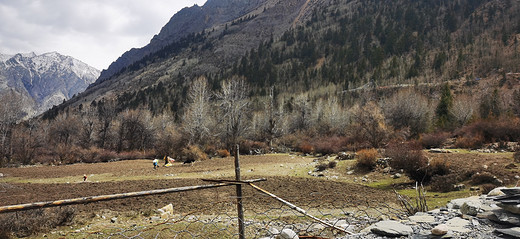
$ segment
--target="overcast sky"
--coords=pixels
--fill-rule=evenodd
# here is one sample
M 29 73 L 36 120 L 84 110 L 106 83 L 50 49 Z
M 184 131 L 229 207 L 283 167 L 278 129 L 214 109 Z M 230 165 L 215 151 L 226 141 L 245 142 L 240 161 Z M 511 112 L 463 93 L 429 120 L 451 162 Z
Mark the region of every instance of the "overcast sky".
M 69 55 L 101 70 L 106 68 L 128 49 L 141 47 L 149 43 L 153 35 L 157 34 L 175 13 L 184 7 L 196 4 L 202 6 L 207 0 L 0 0 L 0 53 L 9 54 L 34 52 L 38 54 L 55 51 L 65 55 Z

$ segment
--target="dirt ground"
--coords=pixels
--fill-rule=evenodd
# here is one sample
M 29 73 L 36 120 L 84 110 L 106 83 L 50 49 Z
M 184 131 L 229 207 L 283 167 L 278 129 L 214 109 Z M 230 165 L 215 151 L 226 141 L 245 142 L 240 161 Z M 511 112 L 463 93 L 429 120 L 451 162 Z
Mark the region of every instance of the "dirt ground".
M 205 178 L 213 178 L 232 179 L 233 167 L 233 158 L 225 158 L 198 162 L 191 166 L 176 163 L 173 167 L 153 169 L 151 160 L 141 160 L 114 162 L 98 164 L 82 164 L 59 166 L 39 166 L 23 168 L 0 168 L 5 177 L 0 180 L 0 206 L 25 203 L 110 194 L 187 186 L 211 184 L 200 179 Z M 395 197 L 392 193 L 357 184 L 303 176 L 308 169 L 312 167 L 312 158 L 308 158 L 288 155 L 266 155 L 262 156 L 241 156 L 242 179 L 267 178 L 266 182 L 258 182 L 257 185 L 287 200 L 303 207 L 316 207 L 333 204 L 343 207 L 354 206 L 369 202 L 374 203 L 394 201 Z M 188 213 L 196 211 L 210 213 L 221 209 L 213 206 L 219 202 L 235 202 L 235 187 L 223 187 L 221 188 L 116 200 L 75 206 L 79 212 L 87 214 L 106 209 L 119 212 L 136 211 L 143 213 L 173 203 L 175 212 Z M 244 186 L 244 195 L 247 209 L 252 210 L 268 209 L 275 201 L 248 186 Z M 83 173 L 88 175 L 87 182 L 82 182 Z

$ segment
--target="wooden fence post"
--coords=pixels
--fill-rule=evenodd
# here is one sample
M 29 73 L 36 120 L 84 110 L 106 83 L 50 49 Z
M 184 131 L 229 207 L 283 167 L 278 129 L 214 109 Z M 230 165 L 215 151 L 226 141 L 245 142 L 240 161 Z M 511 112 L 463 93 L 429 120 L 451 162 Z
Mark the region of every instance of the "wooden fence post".
M 242 187 L 241 183 L 236 185 L 237 203 L 238 222 L 239 228 L 239 239 L 245 239 L 244 215 L 243 210 L 242 191 Z M 235 180 L 237 181 L 241 181 L 240 171 L 239 154 L 239 145 L 236 145 L 235 158 Z

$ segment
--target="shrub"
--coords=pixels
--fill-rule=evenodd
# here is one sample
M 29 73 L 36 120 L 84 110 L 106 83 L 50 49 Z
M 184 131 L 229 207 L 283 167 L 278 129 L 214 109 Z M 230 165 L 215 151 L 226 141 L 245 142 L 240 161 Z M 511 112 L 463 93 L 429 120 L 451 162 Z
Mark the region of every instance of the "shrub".
M 364 149 L 357 152 L 357 166 L 363 168 L 371 170 L 375 168 L 377 161 L 377 150 L 372 148 L 373 149 Z
M 516 151 L 513 155 L 513 158 L 515 163 L 519 163 L 520 161 L 520 151 Z
M 9 238 L 9 234 L 13 234 L 17 237 L 25 237 L 60 226 L 69 225 L 73 220 L 75 216 L 75 212 L 74 208 L 68 207 L 55 209 L 52 210 L 48 209 L 40 209 L 27 211 L 14 214 L 5 214 L 0 216 L 0 237 L 5 238 Z M 5 235 L 8 237 L 1 237 Z
M 269 148 L 266 143 L 257 141 L 247 140 L 245 140 L 240 142 L 240 154 L 246 155 L 257 154 L 261 154 L 265 153 L 269 151 Z
M 228 157 L 230 156 L 230 152 L 226 149 L 219 149 L 216 154 L 218 155 L 216 156 L 223 158 Z
M 488 172 L 481 172 L 483 173 L 478 173 L 474 174 L 471 178 L 471 183 L 474 185 L 489 184 L 493 184 L 497 181 L 495 176 Z
M 337 166 L 337 162 L 335 161 L 331 161 L 328 163 L 328 167 L 331 168 L 335 168 Z
M 208 159 L 207 155 L 197 146 L 193 145 L 190 145 L 183 149 L 182 150 L 181 154 L 182 152 L 181 158 L 185 159 L 183 160 L 186 161 L 203 161 Z
M 429 164 L 429 166 L 430 172 L 432 176 L 437 175 L 441 176 L 446 175 L 450 173 L 450 165 L 448 161 L 447 160 L 435 159 L 437 160 L 432 160 Z
M 390 166 L 395 169 L 403 169 L 405 174 L 412 179 L 417 181 L 426 183 L 430 180 L 432 175 L 428 171 L 428 159 L 424 155 L 422 151 L 420 146 L 416 143 L 412 142 L 406 142 L 402 143 L 393 143 L 389 144 L 385 151 L 385 155 L 390 158 Z
M 471 137 L 461 137 L 457 138 L 456 143 L 455 141 L 455 146 L 459 148 L 473 149 L 477 149 L 481 147 L 484 143 L 484 138 L 479 133 L 478 135 Z
M 302 153 L 307 154 L 312 154 L 314 152 L 314 148 L 311 144 L 307 142 L 304 142 L 300 144 L 299 149 Z
M 316 171 L 320 172 L 326 170 L 328 168 L 328 164 L 324 163 L 321 163 L 316 166 Z
M 458 183 L 457 176 L 458 175 L 452 174 L 448 175 L 436 175 L 432 177 L 430 185 L 430 189 L 433 191 L 438 192 L 444 192 L 442 193 L 453 191 L 454 189 L 454 185 Z
M 445 143 L 449 136 L 449 133 L 439 132 L 441 133 L 437 133 L 425 134 L 421 135 L 420 140 L 421 145 L 425 148 L 440 148 Z
M 323 137 L 315 139 L 313 145 L 314 145 L 315 153 L 319 153 L 324 155 L 337 153 L 345 149 L 345 146 L 347 141 L 345 137 L 331 136 L 333 137 Z
M 470 138 L 474 137 L 479 136 L 482 143 L 488 143 L 500 141 L 520 141 L 520 119 L 517 117 L 502 117 L 500 118 L 492 118 L 485 120 L 480 120 L 466 126 L 457 131 L 456 134 L 466 138 Z

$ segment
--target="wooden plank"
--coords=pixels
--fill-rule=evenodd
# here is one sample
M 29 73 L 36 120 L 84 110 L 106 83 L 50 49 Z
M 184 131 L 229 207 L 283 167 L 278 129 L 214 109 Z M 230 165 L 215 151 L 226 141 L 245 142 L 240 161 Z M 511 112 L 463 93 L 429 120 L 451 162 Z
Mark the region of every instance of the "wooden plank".
M 234 183 L 220 183 L 218 184 L 202 185 L 163 189 L 144 191 L 115 194 L 97 196 L 93 196 L 77 198 L 61 200 L 43 202 L 39 202 L 6 206 L 0 207 L 0 213 L 13 212 L 17 211 L 21 211 L 33 209 L 53 207 L 69 205 L 78 204 L 83 204 L 95 202 L 104 201 L 127 198 L 153 195 L 171 193 L 205 189 L 221 187 L 226 186 L 231 186 L 236 184 Z

